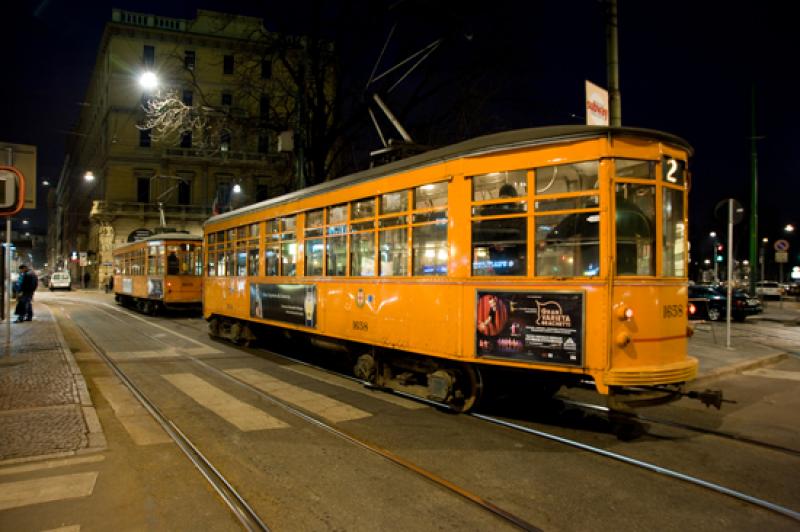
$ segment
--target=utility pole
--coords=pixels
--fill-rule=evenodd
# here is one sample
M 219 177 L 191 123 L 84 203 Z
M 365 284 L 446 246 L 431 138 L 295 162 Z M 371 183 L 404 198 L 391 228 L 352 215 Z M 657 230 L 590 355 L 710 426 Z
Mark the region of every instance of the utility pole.
M 749 252 L 750 264 L 756 264 L 758 249 L 758 188 L 756 136 L 756 113 L 755 90 L 755 84 L 753 84 L 751 92 L 751 194 L 750 217 L 750 233 Z M 750 275 L 750 293 L 755 295 L 755 275 Z
M 618 32 L 617 5 L 617 0 L 606 0 L 606 6 L 607 12 L 606 29 L 607 51 L 607 71 L 609 98 L 610 124 L 613 127 L 621 127 L 621 95 L 619 85 Z

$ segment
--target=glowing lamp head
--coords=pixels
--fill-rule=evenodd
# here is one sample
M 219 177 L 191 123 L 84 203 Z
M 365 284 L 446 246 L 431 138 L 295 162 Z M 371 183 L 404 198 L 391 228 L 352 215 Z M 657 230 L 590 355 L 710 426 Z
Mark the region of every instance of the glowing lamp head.
M 158 79 L 156 75 L 151 71 L 147 71 L 142 73 L 139 79 L 139 83 L 142 88 L 146 90 L 151 90 L 155 89 L 158 85 Z
M 241 193 L 242 189 L 240 184 L 236 183 L 238 184 L 233 185 L 232 191 L 237 194 L 240 193 Z

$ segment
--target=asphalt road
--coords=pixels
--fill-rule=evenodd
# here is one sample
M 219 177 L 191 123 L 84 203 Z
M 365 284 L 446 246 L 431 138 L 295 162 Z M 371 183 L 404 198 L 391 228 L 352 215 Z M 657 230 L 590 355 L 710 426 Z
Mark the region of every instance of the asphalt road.
M 202 318 L 179 316 L 153 318 L 134 314 L 113 304 L 109 295 L 93 293 L 43 295 L 57 315 L 87 382 L 109 442 L 104 461 L 120 478 L 82 503 L 95 514 L 80 530 L 187 529 L 236 530 L 236 523 L 196 471 L 136 405 L 101 360 L 82 341 L 76 325 L 91 337 L 232 482 L 272 530 L 500 530 L 517 528 L 459 495 L 293 412 L 297 410 L 359 440 L 367 441 L 545 530 L 797 530 L 796 520 L 718 493 L 572 447 L 491 424 L 469 416 L 448 414 L 403 398 L 369 390 L 334 375 L 276 357 L 265 350 L 246 350 L 208 339 Z M 573 409 L 557 401 L 550 406 L 494 403 L 487 412 L 534 428 L 688 474 L 800 512 L 800 455 L 649 422 L 646 435 L 631 442 L 618 441 L 602 414 Z M 793 355 L 778 364 L 715 382 L 735 402 L 718 411 L 688 400 L 647 410 L 647 415 L 738 434 L 800 450 L 797 413 L 800 409 L 800 359 Z M 773 324 L 736 324 L 738 334 L 774 340 Z M 800 330 L 780 340 L 800 346 Z M 14 523 L 27 522 L 21 512 Z M 579 399 L 583 393 L 566 393 Z

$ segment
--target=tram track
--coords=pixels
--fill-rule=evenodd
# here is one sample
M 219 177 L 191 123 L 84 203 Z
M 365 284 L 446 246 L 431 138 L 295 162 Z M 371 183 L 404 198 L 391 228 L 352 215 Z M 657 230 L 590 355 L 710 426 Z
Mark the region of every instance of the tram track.
M 635 422 L 640 422 L 668 426 L 694 432 L 713 436 L 746 444 L 800 458 L 800 449 L 796 449 L 758 440 L 745 436 L 718 430 L 698 426 L 671 420 L 644 415 L 636 413 L 629 418 Z M 560 400 L 565 404 L 585 410 L 600 412 L 605 414 L 609 414 L 609 408 L 604 406 L 590 403 L 584 403 L 561 398 Z
M 598 455 L 663 476 L 685 482 L 781 515 L 800 522 L 800 512 L 719 484 L 635 458 L 548 432 L 493 416 L 477 413 L 468 413 L 467 415 L 484 422 L 499 426 Z M 475 495 L 460 493 L 458 487 L 424 469 L 416 470 L 414 465 L 387 450 L 377 447 L 371 448 L 367 442 L 362 444 L 358 437 L 328 424 L 227 374 L 192 356 L 182 355 L 211 371 L 221 374 L 221 376 L 255 392 L 274 404 L 293 414 L 350 442 L 368 449 L 395 463 L 423 476 L 429 480 L 478 504 L 486 501 Z M 371 384 L 354 377 L 270 350 L 235 347 L 251 354 L 264 353 L 320 370 L 374 389 Z M 714 430 L 708 428 L 707 434 L 731 440 L 749 444 L 799 457 L 800 451 Z M 488 503 L 487 510 L 525 530 L 539 530 L 523 520 L 515 523 L 516 517 Z M 386 390 L 391 393 L 444 410 L 452 410 L 448 405 L 400 391 Z M 703 428 L 641 416 L 634 420 L 674 426 L 703 433 Z M 180 321 L 173 322 L 190 330 L 200 332 L 202 328 Z M 583 404 L 584 406 L 601 411 L 607 407 Z M 145 321 L 140 316 L 130 315 Z M 574 406 L 582 406 L 576 402 Z
M 128 376 L 108 355 L 104 349 L 95 342 L 85 328 L 71 320 L 88 346 L 101 358 L 162 428 L 189 460 L 195 468 L 206 480 L 244 529 L 253 532 L 261 531 L 268 532 L 269 528 L 245 499 L 233 486 L 230 482 L 199 449 L 185 433 L 167 416 L 158 407 Z
M 519 529 L 532 532 L 537 532 L 542 530 L 519 516 L 409 460 L 376 444 L 324 421 L 320 418 L 286 402 L 191 355 L 181 354 L 184 359 L 198 365 L 205 371 L 254 393 L 288 413 L 355 446 L 379 456 L 388 461 L 477 506 Z M 84 328 L 75 323 L 88 344 L 109 366 L 165 430 L 217 492 L 246 530 L 269 530 L 247 502 L 191 441 L 132 381 L 125 373 L 88 334 Z M 161 338 L 151 337 L 156 341 L 168 345 Z M 129 315 L 135 318 L 145 320 L 134 314 Z M 195 328 L 181 324 L 194 330 Z

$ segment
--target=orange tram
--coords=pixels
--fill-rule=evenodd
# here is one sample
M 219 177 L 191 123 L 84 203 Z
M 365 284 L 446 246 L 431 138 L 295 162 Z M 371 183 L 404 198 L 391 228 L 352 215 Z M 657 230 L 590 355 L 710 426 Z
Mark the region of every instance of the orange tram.
M 146 314 L 154 314 L 163 309 L 175 309 L 200 308 L 202 304 L 202 236 L 179 233 L 163 233 L 119 246 L 113 250 L 115 300 L 122 305 L 132 307 Z
M 520 383 L 531 401 L 552 395 L 563 385 L 592 385 L 617 410 L 678 399 L 684 383 L 696 377 L 698 361 L 687 355 L 687 161 L 693 149 L 681 138 L 654 130 L 581 126 L 565 126 L 519 130 L 484 136 L 321 184 L 210 218 L 205 224 L 204 314 L 212 335 L 244 344 L 277 327 L 285 334 L 302 336 L 319 346 L 334 346 L 350 354 L 355 374 L 377 385 L 416 393 L 465 412 L 475 405 L 488 382 Z

